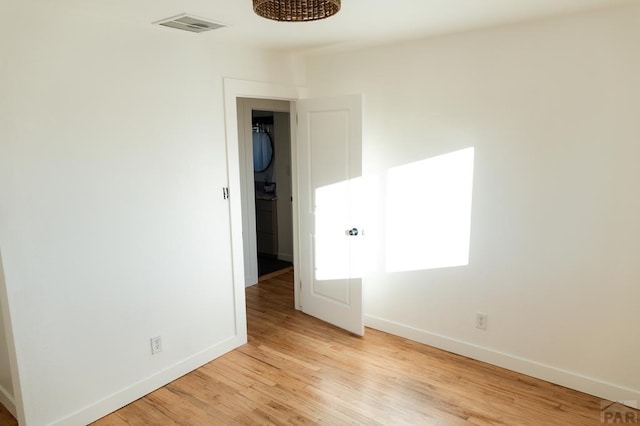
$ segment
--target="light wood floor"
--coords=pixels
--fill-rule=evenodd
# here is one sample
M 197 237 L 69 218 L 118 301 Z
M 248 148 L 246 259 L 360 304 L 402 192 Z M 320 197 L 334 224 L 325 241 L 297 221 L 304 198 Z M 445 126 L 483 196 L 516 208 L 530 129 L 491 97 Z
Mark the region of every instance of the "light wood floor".
M 2 404 L 0 404 L 0 425 L 15 426 L 18 424 L 16 420 Z
M 367 328 L 365 338 L 356 337 L 299 312 L 293 310 L 293 273 L 288 272 L 263 281 L 247 290 L 249 343 L 96 422 L 95 426 L 124 425 L 325 424 L 334 425 L 357 424 L 464 425 L 600 425 L 600 399 Z

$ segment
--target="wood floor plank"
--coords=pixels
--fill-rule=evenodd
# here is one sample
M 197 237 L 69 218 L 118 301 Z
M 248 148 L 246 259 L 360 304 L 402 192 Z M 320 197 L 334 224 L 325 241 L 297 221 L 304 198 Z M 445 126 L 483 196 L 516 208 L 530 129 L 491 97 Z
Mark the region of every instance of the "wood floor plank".
M 346 425 L 350 424 L 385 425 L 552 425 L 600 425 L 601 399 L 368 328 L 364 337 L 358 337 L 293 309 L 293 270 L 273 275 L 246 290 L 248 330 L 248 343 L 189 374 L 96 422 L 95 426 L 148 425 L 300 425 L 315 424 Z M 0 419 L 7 418 L 0 406 Z
M 0 425 L 5 426 L 3 425 L 10 426 L 17 426 L 18 424 L 17 420 L 13 417 L 11 413 L 1 404 L 0 405 Z

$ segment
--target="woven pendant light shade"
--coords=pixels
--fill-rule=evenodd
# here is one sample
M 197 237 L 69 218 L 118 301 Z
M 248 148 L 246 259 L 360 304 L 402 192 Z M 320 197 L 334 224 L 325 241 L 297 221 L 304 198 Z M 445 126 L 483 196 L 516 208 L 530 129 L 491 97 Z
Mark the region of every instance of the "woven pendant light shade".
M 254 9 L 255 13 L 262 17 L 272 20 L 290 22 L 300 22 L 317 20 L 327 18 L 337 13 L 341 7 L 341 0 L 253 0 Z

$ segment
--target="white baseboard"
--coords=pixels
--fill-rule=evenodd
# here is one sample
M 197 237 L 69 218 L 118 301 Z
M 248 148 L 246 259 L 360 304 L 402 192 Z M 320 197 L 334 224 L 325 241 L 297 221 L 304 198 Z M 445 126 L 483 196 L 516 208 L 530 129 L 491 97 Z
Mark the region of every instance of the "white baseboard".
M 14 397 L 8 391 L 4 386 L 0 386 L 0 403 L 17 419 L 17 412 Z
M 365 324 L 369 327 L 421 343 L 517 372 L 611 401 L 640 401 L 640 390 L 632 389 L 584 376 L 580 374 L 534 361 L 459 340 L 372 316 L 365 316 Z
M 83 424 L 88 424 L 142 397 L 217 358 L 246 343 L 241 336 L 233 336 L 198 353 L 128 387 L 77 411 L 64 418 L 52 423 L 61 426 L 73 426 Z
M 293 262 L 293 254 L 287 253 L 278 253 L 277 258 L 278 259 L 282 261 Z

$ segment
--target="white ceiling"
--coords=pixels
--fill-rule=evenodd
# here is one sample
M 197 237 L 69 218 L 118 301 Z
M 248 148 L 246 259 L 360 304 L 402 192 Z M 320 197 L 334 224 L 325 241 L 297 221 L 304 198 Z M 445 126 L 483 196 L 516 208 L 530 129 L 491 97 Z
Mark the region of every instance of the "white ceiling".
M 227 28 L 197 35 L 164 28 L 154 28 L 159 31 L 175 31 L 177 36 L 204 37 L 225 42 L 300 53 L 308 53 L 347 50 L 352 48 L 464 31 L 559 15 L 563 15 L 632 3 L 638 0 L 386 0 L 342 0 L 342 10 L 334 17 L 321 21 L 305 23 L 278 23 L 258 17 L 253 13 L 252 0 L 54 0 L 62 5 L 136 25 L 150 26 L 152 22 L 185 12 L 201 17 L 227 24 Z

